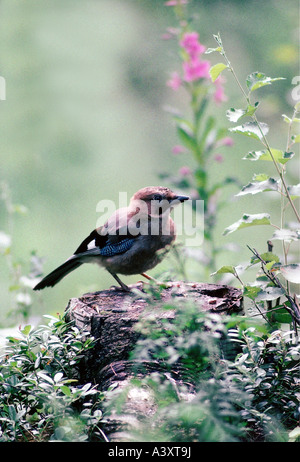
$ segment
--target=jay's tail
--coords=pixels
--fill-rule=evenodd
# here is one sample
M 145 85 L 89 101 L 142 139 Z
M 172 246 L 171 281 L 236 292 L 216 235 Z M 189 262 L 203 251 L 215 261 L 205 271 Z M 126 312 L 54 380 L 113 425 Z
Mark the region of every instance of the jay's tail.
M 72 259 L 72 257 L 68 260 L 57 268 L 42 279 L 33 289 L 34 290 L 40 290 L 46 287 L 52 287 L 55 285 L 63 278 L 69 273 L 71 272 L 81 265 L 83 263 L 78 259 Z

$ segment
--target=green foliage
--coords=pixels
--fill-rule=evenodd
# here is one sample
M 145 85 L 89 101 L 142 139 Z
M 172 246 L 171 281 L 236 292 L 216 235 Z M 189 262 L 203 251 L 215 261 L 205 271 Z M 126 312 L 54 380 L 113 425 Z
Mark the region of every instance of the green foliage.
M 248 395 L 250 401 L 243 403 L 241 414 L 247 423 L 249 437 L 262 439 L 262 431 L 266 431 L 265 438 L 270 441 L 275 437 L 276 441 L 287 440 L 288 429 L 295 427 L 299 414 L 299 407 L 300 395 L 298 391 L 299 387 L 299 371 L 300 345 L 293 344 L 292 340 L 293 332 L 275 331 L 263 337 L 257 337 L 257 333 L 252 327 L 242 331 L 233 329 L 230 333 L 234 341 L 238 341 L 242 347 L 242 351 L 232 363 L 228 362 L 228 378 L 235 383 L 239 383 Z
M 244 214 L 242 218 L 225 229 L 224 235 L 252 226 L 263 225 L 269 225 L 276 229 L 273 238 L 281 240 L 282 246 L 283 260 L 276 255 L 269 259 L 265 254 L 260 254 L 254 249 L 250 249 L 256 259 L 251 259 L 249 267 L 261 263 L 261 270 L 254 284 L 244 284 L 234 268 L 228 266 L 213 274 L 229 273 L 234 274 L 242 284 L 245 295 L 255 302 L 256 306 L 262 308 L 262 302 L 267 302 L 268 310 L 276 309 L 277 321 L 286 322 L 287 318 L 296 326 L 300 326 L 300 311 L 296 298 L 291 292 L 290 283 L 300 284 L 300 263 L 289 263 L 290 244 L 298 239 L 298 232 L 294 228 L 299 229 L 300 217 L 294 201 L 299 195 L 299 185 L 288 185 L 286 177 L 286 165 L 294 156 L 294 152 L 289 151 L 297 141 L 297 135 L 291 134 L 295 127 L 295 122 L 298 122 L 299 102 L 295 105 L 292 117 L 283 116 L 285 121 L 288 125 L 286 145 L 285 150 L 271 147 L 267 137 L 269 128 L 267 124 L 257 119 L 256 112 L 259 102 L 251 103 L 251 93 L 282 78 L 271 78 L 260 72 L 255 72 L 249 75 L 246 80 L 246 90 L 241 84 L 225 52 L 220 34 L 214 36 L 219 46 L 210 52 L 216 51 L 222 55 L 225 61 L 224 66 L 231 72 L 247 103 L 247 110 L 231 108 L 227 113 L 227 117 L 232 122 L 236 122 L 242 117 L 250 117 L 249 121 L 240 126 L 229 128 L 231 132 L 241 134 L 261 142 L 265 149 L 258 151 L 251 151 L 243 159 L 253 161 L 268 161 L 273 163 L 274 169 L 278 177 L 271 177 L 265 173 L 260 173 L 255 175 L 252 182 L 248 183 L 236 196 L 240 197 L 249 194 L 255 195 L 272 191 L 278 194 L 278 204 L 280 208 L 280 224 L 272 223 L 270 213 L 250 214 Z M 287 223 L 286 217 L 288 212 L 292 214 L 297 223 Z M 277 299 L 276 306 L 272 306 L 269 302 Z M 274 244 L 269 240 L 268 245 L 272 249 Z M 280 304 L 280 299 L 283 295 L 284 302 Z M 261 279 L 262 274 L 266 277 Z
M 157 324 L 156 317 L 146 316 L 142 318 L 137 328 L 140 330 L 145 338 L 139 340 L 134 353 L 134 358 L 140 361 L 147 360 L 151 360 L 163 361 L 170 366 L 176 364 L 178 360 L 195 378 L 206 369 L 217 350 L 216 346 L 221 335 L 224 329 L 221 319 L 218 315 L 212 314 L 201 313 L 197 307 L 192 304 L 186 303 L 182 305 L 171 304 L 163 308 L 163 310 L 176 309 L 176 315 L 173 321 L 163 317 Z M 208 330 L 209 334 L 205 331 Z
M 143 379 L 134 379 L 133 387 L 139 386 L 151 391 L 157 405 L 157 411 L 153 416 L 140 423 L 137 430 L 129 438 L 138 441 L 196 441 L 200 442 L 243 441 L 287 441 L 289 432 L 296 428 L 299 417 L 299 406 L 300 396 L 297 392 L 299 384 L 299 346 L 293 341 L 293 332 L 269 331 L 264 324 L 251 321 L 244 317 L 232 317 L 204 312 L 188 303 L 174 302 L 162 309 L 168 310 L 175 309 L 175 316 L 172 320 L 161 317 L 157 318 L 146 314 L 140 321 L 138 329 L 144 336 L 139 340 L 132 356 L 135 361 L 152 361 L 159 365 L 159 370 L 164 371 L 150 374 Z M 171 375 L 171 368 L 178 370 L 176 374 Z
M 264 74 L 259 72 L 254 72 L 247 77 L 246 82 L 247 87 L 249 91 L 249 93 L 254 91 L 266 85 L 270 85 L 275 81 L 280 80 L 284 80 L 285 79 L 280 77 L 278 78 L 272 78 L 268 77 Z
M 220 441 L 287 440 L 290 433 L 296 428 L 299 415 L 298 373 L 299 367 L 299 348 L 292 341 L 292 333 L 268 332 L 265 326 L 251 322 L 244 317 L 228 317 L 202 311 L 189 303 L 171 303 L 161 309 L 166 310 L 176 310 L 174 319 L 151 317 L 154 308 L 152 302 L 138 323 L 138 329 L 142 334 L 131 357 L 140 365 L 145 361 L 151 361 L 158 365 L 159 372 L 147 375 L 144 379 L 135 378 L 132 385 L 146 388 L 151 391 L 157 405 L 157 410 L 150 420 L 139 422 L 137 429 L 128 439 L 158 441 L 196 441 L 215 442 Z M 100 428 L 102 416 L 99 406 L 103 397 L 91 384 L 79 384 L 79 365 L 83 356 L 93 345 L 93 340 L 86 331 L 81 332 L 61 319 L 50 317 L 50 324 L 34 329 L 26 325 L 17 337 L 9 337 L 0 365 L 0 441 L 86 441 L 107 439 Z M 180 373 L 180 380 L 174 381 L 171 370 L 177 369 Z
M 232 122 L 236 122 L 240 120 L 240 118 L 244 117 L 245 116 L 252 116 L 258 107 L 259 103 L 257 102 L 253 105 L 255 106 L 248 105 L 248 106 L 245 110 L 241 109 L 230 108 L 226 113 L 227 118 Z
M 279 186 L 278 185 L 278 181 L 277 181 L 272 178 L 268 178 L 264 180 L 254 181 L 249 183 L 245 186 L 242 189 L 237 195 L 238 196 L 244 195 L 247 194 L 256 194 L 260 192 L 269 191 L 277 191 Z M 257 175 L 255 175 L 255 180 L 257 177 Z
M 211 67 L 210 71 L 209 71 L 211 76 L 212 82 L 215 82 L 216 80 L 219 76 L 223 70 L 227 68 L 227 67 L 228 66 L 223 63 L 219 63 Z
M 293 156 L 294 158 L 294 153 L 292 152 L 284 152 L 281 150 L 269 148 L 271 150 L 255 151 L 250 152 L 242 159 L 254 161 L 261 160 L 269 161 L 273 162 L 274 160 L 279 163 L 284 164 L 289 161 Z
M 270 224 L 270 215 L 267 213 L 264 213 L 260 214 L 245 214 L 241 219 L 224 230 L 224 235 L 226 235 L 243 228 L 251 226 L 264 225 Z
M 252 138 L 258 140 L 262 140 L 265 135 L 267 134 L 269 129 L 267 125 L 267 124 L 260 123 L 260 127 L 258 127 L 256 123 L 252 122 L 248 122 L 240 126 L 235 127 L 230 129 L 231 132 L 238 133 Z
M 51 319 L 49 325 L 39 327 L 35 329 L 28 325 L 21 330 L 19 337 L 7 337 L 8 343 L 3 349 L 0 364 L 0 441 L 87 441 L 91 436 L 102 439 L 101 431 L 98 426 L 102 416 L 99 406 L 101 395 L 94 386 L 89 383 L 81 385 L 79 381 L 79 365 L 86 351 L 93 346 L 93 340 L 88 332 L 80 331 L 69 323 L 61 319 L 50 316 L 45 316 Z

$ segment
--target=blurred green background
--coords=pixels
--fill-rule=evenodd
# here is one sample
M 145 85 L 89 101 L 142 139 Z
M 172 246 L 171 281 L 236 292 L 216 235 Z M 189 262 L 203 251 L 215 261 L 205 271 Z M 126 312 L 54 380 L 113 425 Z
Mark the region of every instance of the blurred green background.
M 26 216 L 15 215 L 13 234 L 13 254 L 29 271 L 29 257 L 32 251 L 47 258 L 44 268 L 46 274 L 68 258 L 86 235 L 94 228 L 99 217 L 95 207 L 100 200 L 109 199 L 118 202 L 119 191 L 126 191 L 129 198 L 138 188 L 161 183 L 158 173 L 176 174 L 181 165 L 194 165 L 188 155 L 173 156 L 171 149 L 178 141 L 171 118 L 164 106 L 171 106 L 186 111 L 187 103 L 184 92 L 174 92 L 165 85 L 171 72 L 179 69 L 176 42 L 161 39 L 167 27 L 176 26 L 172 9 L 159 0 L 0 0 L 0 74 L 6 79 L 6 101 L 0 101 L 1 179 L 10 186 L 13 202 L 27 207 Z M 294 0 L 194 1 L 190 7 L 201 42 L 208 47 L 216 47 L 212 34 L 220 32 L 227 52 L 242 82 L 249 73 L 258 70 L 272 77 L 287 78 L 259 91 L 257 99 L 265 98 L 258 113 L 260 118 L 271 126 L 269 137 L 271 146 L 284 149 L 286 142 L 286 126 L 282 120 L 281 113 L 290 114 L 295 103 L 291 97 L 291 79 L 298 74 L 298 5 Z M 216 235 L 221 244 L 235 242 L 241 246 L 240 251 L 221 254 L 219 264 L 236 264 L 249 258 L 246 243 L 264 251 L 271 231 L 266 227 L 258 227 L 253 231 L 242 231 L 223 237 L 222 230 L 240 218 L 243 213 L 271 212 L 273 221 L 278 220 L 278 203 L 272 194 L 232 199 L 237 190 L 234 186 L 228 188 L 229 205 L 219 217 Z M 110 275 L 93 265 L 84 265 L 54 288 L 33 295 L 35 313 L 63 312 L 68 300 L 85 292 L 104 289 L 115 283 Z M 234 146 L 220 151 L 225 157 L 224 163 L 212 163 L 210 174 L 216 178 L 236 174 L 245 185 L 259 169 L 274 174 L 271 165 L 260 166 L 240 160 L 248 151 L 260 148 L 256 141 L 236 135 Z M 225 115 L 227 107 L 242 107 L 242 96 L 228 74 L 226 89 L 229 101 L 221 106 L 211 106 L 210 110 L 218 119 L 221 126 L 230 127 Z M 9 279 L 5 259 L 0 256 L 1 320 L 10 309 L 12 294 L 8 293 Z M 8 217 L 1 202 L 0 230 L 10 234 L 7 223 Z M 193 264 L 189 278 L 197 280 L 197 269 Z M 295 169 L 289 173 L 291 182 L 298 182 Z M 218 56 L 208 55 L 213 64 L 221 60 Z M 137 281 L 136 277 L 124 278 L 127 283 Z M 162 269 L 169 269 L 167 260 L 162 265 Z M 159 270 L 149 273 L 155 275 Z

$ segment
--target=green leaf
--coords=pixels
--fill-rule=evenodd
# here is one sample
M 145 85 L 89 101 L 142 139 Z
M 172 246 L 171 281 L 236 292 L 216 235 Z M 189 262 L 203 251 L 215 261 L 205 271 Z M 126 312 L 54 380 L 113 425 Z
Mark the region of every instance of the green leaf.
M 263 86 L 273 84 L 271 83 L 278 80 L 282 80 L 285 78 L 280 77 L 276 78 L 272 78 L 268 77 L 264 74 L 259 72 L 255 72 L 253 73 L 252 73 L 247 77 L 246 84 L 249 90 L 249 92 L 251 92 Z
M 252 116 L 258 108 L 259 102 L 256 102 L 254 106 L 250 105 L 245 110 L 241 109 L 230 108 L 226 113 L 227 118 L 232 122 L 237 122 L 241 117 L 248 116 Z
M 218 63 L 210 68 L 209 72 L 212 80 L 212 82 L 216 82 L 215 81 L 219 76 L 224 69 L 228 68 L 228 66 L 223 63 Z
M 10 420 L 15 421 L 17 420 L 17 412 L 14 406 L 12 405 L 8 405 L 8 413 Z
M 299 264 L 293 263 L 295 264 L 284 265 L 280 268 L 282 276 L 288 281 L 292 283 L 299 284 L 300 282 L 300 264 Z
M 242 158 L 245 160 L 258 161 L 256 160 L 272 161 L 272 158 L 268 150 L 264 150 L 262 151 L 254 151 L 250 152 L 244 157 Z M 284 164 L 290 160 L 294 155 L 293 151 L 288 153 L 280 150 L 270 148 L 275 161 L 280 162 L 278 163 Z
M 27 325 L 21 330 L 20 331 L 23 335 L 28 336 L 31 330 L 31 325 Z
M 47 382 L 51 384 L 51 385 L 55 383 L 54 382 L 52 378 L 50 377 L 45 373 L 41 371 L 37 372 L 38 377 L 42 378 L 43 379 Z
M 276 240 L 295 241 L 299 239 L 300 239 L 300 230 L 294 230 L 286 229 L 282 228 L 284 229 L 276 230 L 275 231 L 272 237 L 272 240 Z
M 278 298 L 282 295 L 284 294 L 284 290 L 282 288 L 273 286 L 271 287 L 267 287 L 260 290 L 257 295 L 256 298 L 257 301 L 261 301 L 274 300 Z
M 216 123 L 216 119 L 215 121 L 214 117 L 210 116 L 206 121 L 204 129 L 201 137 L 201 141 L 199 142 L 199 146 L 200 152 L 204 150 L 207 146 L 208 145 L 208 141 L 213 133 L 214 136 L 215 132 L 213 129 Z
M 245 286 L 244 288 L 243 295 L 253 300 L 257 297 L 258 292 L 261 290 L 260 287 L 254 286 Z
M 252 116 L 256 111 L 259 105 L 259 102 L 257 102 L 253 105 L 255 106 L 249 105 L 248 105 L 246 114 L 244 115 L 251 116 Z
M 291 137 L 293 142 L 295 143 L 299 143 L 300 141 L 300 134 L 296 135 L 292 135 L 292 137 Z
M 229 131 L 241 134 L 258 140 L 261 140 L 263 137 L 262 132 L 265 136 L 267 134 L 269 129 L 268 125 L 264 123 L 260 123 L 260 128 L 261 126 L 262 134 L 258 126 L 255 122 L 248 122 L 248 123 L 235 127 L 229 129 Z
M 223 266 L 215 272 L 210 275 L 212 276 L 218 274 L 223 274 L 227 273 L 234 274 L 235 276 L 236 272 L 235 267 L 230 265 L 226 265 L 228 266 Z
M 194 175 L 197 182 L 197 187 L 204 188 L 205 185 L 207 180 L 207 171 L 200 167 L 195 171 Z
M 219 46 L 222 46 L 222 42 L 221 37 L 219 31 L 217 34 L 213 34 L 214 39 L 216 40 Z
M 25 205 L 19 204 L 14 204 L 13 207 L 13 211 L 22 215 L 23 215 L 27 214 L 28 210 Z
M 253 180 L 258 181 L 264 181 L 269 179 L 270 178 L 269 175 L 262 173 L 258 174 L 254 174 L 253 179 Z
M 272 178 L 269 178 L 268 180 L 252 182 L 249 183 L 245 186 L 242 189 L 236 196 L 240 196 L 248 194 L 252 194 L 253 195 L 261 192 L 268 191 L 277 191 L 278 189 L 278 181 Z
M 66 396 L 71 397 L 72 395 L 71 389 L 67 386 L 66 385 L 62 385 L 61 387 L 60 385 L 60 389 Z
M 9 287 L 9 291 L 14 291 L 19 290 L 22 286 L 19 284 L 15 284 L 10 286 Z
M 292 119 L 286 115 L 284 114 L 282 114 L 282 116 L 285 122 L 290 124 L 291 122 L 292 124 Z
M 266 252 L 262 254 L 260 254 L 260 256 L 266 263 L 274 261 L 274 262 L 278 263 L 279 261 L 279 257 L 271 252 Z M 254 264 L 255 264 L 260 262 L 260 259 L 255 256 L 252 256 L 251 259 L 251 263 Z
M 178 135 L 182 142 L 187 148 L 192 150 L 193 151 L 197 149 L 197 144 L 192 131 L 189 127 L 184 124 L 181 124 L 177 126 L 177 131 Z
M 288 190 L 291 196 L 300 196 L 300 182 L 299 184 L 290 186 L 288 186 Z
M 260 214 L 254 214 L 252 215 L 248 214 L 244 214 L 242 218 L 224 230 L 223 235 L 226 235 L 231 233 L 237 230 L 252 226 L 261 225 L 269 225 L 270 223 L 270 215 L 266 213 L 262 213 Z
M 245 115 L 246 111 L 242 109 L 240 109 L 230 108 L 230 109 L 226 111 L 226 115 L 228 119 L 232 122 L 237 122 L 241 117 Z
M 63 373 L 61 372 L 59 372 L 55 374 L 54 378 L 54 382 L 57 383 L 62 379 L 63 375 Z
M 285 308 L 280 308 L 275 311 L 271 313 L 268 314 L 269 318 L 270 316 L 273 322 L 274 321 L 280 323 L 291 323 L 291 316 Z
M 218 48 L 208 48 L 205 52 L 205 54 L 209 54 L 215 52 L 221 52 L 222 50 L 222 48 L 220 47 L 216 47 Z
M 284 114 L 282 114 L 282 116 L 285 122 L 290 124 L 296 122 L 296 123 L 300 123 L 300 119 L 295 117 L 293 118 L 291 118 Z
M 267 263 L 266 263 L 265 267 L 267 271 L 270 271 L 276 263 L 276 262 L 277 261 L 273 260 L 269 262 Z
M 201 104 L 197 103 L 195 109 L 194 107 L 195 120 L 198 127 L 198 125 L 201 119 L 205 112 L 206 108 L 208 104 L 208 100 L 207 98 L 203 98 L 200 103 Z

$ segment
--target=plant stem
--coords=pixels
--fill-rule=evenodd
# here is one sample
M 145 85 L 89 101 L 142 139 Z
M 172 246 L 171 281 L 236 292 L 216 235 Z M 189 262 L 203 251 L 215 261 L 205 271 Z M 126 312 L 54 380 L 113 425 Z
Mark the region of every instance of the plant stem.
M 275 160 L 268 142 L 267 139 L 262 130 L 259 122 L 256 117 L 256 115 L 253 115 L 252 118 L 257 125 L 262 135 L 264 142 L 265 145 L 271 157 L 277 171 L 281 180 L 283 186 L 285 190 L 286 196 L 295 214 L 298 221 L 300 222 L 300 216 L 292 200 L 285 181 L 282 171 L 279 169 L 278 164 Z
M 254 113 L 251 117 L 256 124 L 262 136 L 263 143 L 267 149 L 269 153 L 283 185 L 287 199 L 289 202 L 299 223 L 300 221 L 300 216 L 292 200 L 285 181 L 283 173 L 280 169 L 274 157 L 267 139 L 255 114 Z M 227 64 L 228 68 L 232 73 L 236 82 L 240 89 L 246 100 L 248 105 L 250 104 L 250 98 L 245 91 L 238 78 L 224 50 L 221 38 L 219 36 L 215 38 L 221 49 L 220 53 L 224 58 Z M 290 137 L 290 129 L 289 134 L 288 140 Z M 296 110 L 293 117 L 295 117 Z

